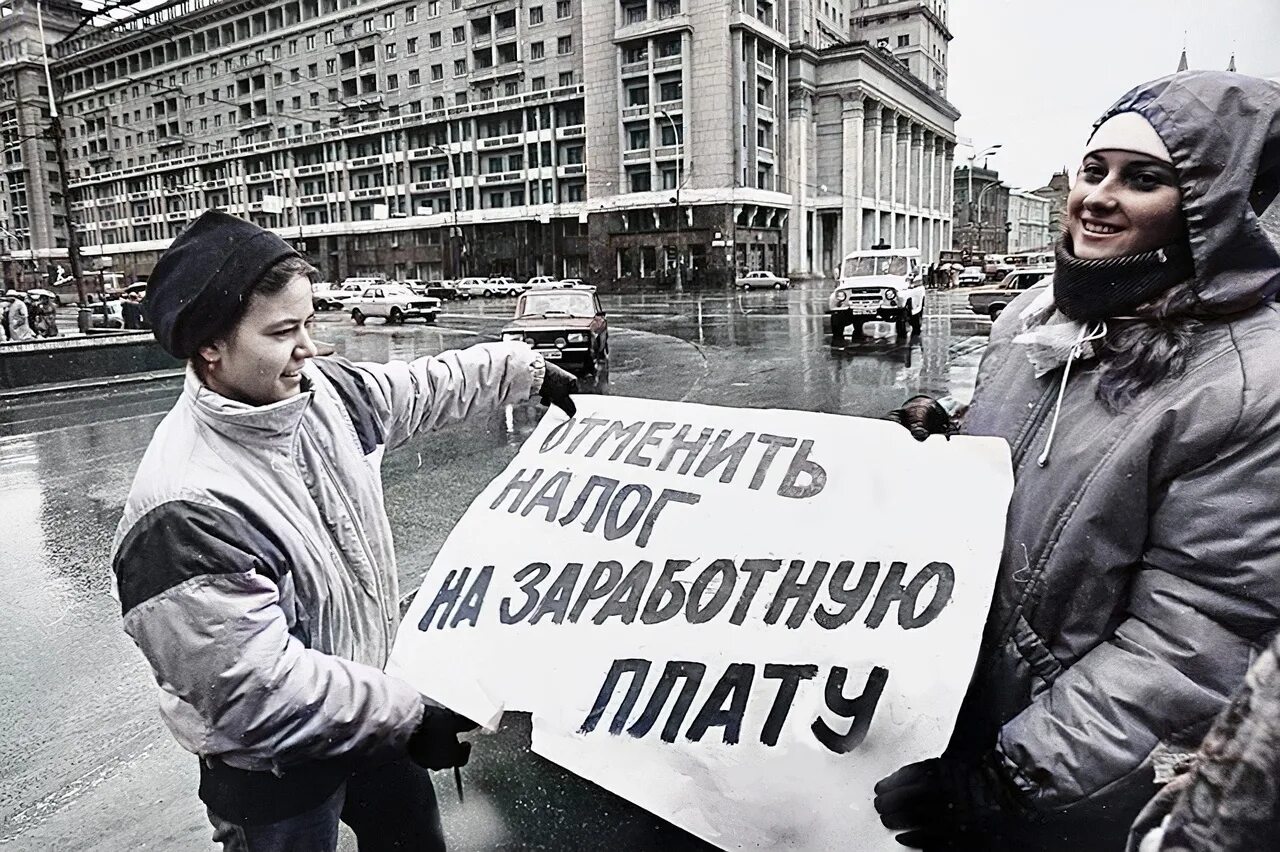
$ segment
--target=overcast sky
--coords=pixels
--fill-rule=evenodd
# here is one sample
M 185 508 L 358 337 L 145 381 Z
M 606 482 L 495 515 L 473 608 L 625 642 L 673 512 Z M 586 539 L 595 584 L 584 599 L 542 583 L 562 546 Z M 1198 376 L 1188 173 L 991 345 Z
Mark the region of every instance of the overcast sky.
M 1175 71 L 1185 41 L 1191 68 L 1225 69 L 1234 50 L 1239 72 L 1280 78 L 1280 0 L 951 0 L 948 98 L 962 114 L 955 130 L 981 148 L 1000 142 L 1004 147 L 988 161 L 1007 185 L 1031 190 L 1047 183 L 1053 172 L 1066 166 L 1073 175 L 1093 120 L 1131 86 Z M 956 148 L 957 166 L 972 153 L 967 147 Z

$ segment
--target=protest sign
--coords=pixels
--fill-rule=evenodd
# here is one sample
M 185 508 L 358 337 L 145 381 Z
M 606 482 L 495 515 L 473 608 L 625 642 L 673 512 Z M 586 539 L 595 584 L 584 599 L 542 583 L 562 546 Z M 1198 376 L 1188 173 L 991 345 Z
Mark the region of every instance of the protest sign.
M 737 409 L 639 399 L 580 396 L 576 418 L 551 409 L 505 471 L 486 487 L 448 537 L 405 617 L 388 668 L 432 698 L 477 721 L 494 726 L 504 709 L 532 712 L 533 750 L 722 848 L 898 850 L 871 807 L 874 782 L 907 763 L 937 755 L 944 748 L 971 674 L 998 564 L 1012 479 L 1007 444 L 996 439 L 935 437 L 921 445 L 896 423 L 805 412 Z

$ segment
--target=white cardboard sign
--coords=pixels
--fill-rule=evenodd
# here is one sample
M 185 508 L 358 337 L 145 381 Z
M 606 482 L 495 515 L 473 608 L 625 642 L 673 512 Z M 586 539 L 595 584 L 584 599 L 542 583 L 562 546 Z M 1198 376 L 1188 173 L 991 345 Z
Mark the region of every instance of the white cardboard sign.
M 972 671 L 998 565 L 1012 480 L 1008 447 L 1002 440 L 958 437 L 917 443 L 898 424 L 799 411 L 738 409 L 630 398 L 579 395 L 575 419 L 551 409 L 505 471 L 485 488 L 449 536 L 401 625 L 388 669 L 446 706 L 493 727 L 505 708 L 533 713 L 533 750 L 724 849 L 900 849 L 872 810 L 873 784 L 906 763 L 938 755 L 945 746 Z

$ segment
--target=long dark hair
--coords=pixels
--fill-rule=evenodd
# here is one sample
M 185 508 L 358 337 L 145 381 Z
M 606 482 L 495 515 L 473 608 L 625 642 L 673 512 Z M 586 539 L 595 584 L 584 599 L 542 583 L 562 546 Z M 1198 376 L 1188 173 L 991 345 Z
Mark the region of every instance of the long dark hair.
M 1135 319 L 1111 320 L 1102 348 L 1097 398 L 1113 413 L 1118 413 L 1143 391 L 1165 380 L 1182 376 L 1191 362 L 1197 334 L 1205 323 L 1195 316 L 1199 300 L 1194 277 L 1179 284 L 1134 310 Z

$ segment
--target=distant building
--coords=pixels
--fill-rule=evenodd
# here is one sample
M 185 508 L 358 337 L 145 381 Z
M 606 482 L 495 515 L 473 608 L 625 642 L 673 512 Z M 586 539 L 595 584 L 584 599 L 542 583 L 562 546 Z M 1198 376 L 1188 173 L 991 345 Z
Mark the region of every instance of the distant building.
M 1050 201 L 1049 231 L 1052 239 L 1056 241 L 1062 230 L 1062 219 L 1065 213 L 1066 200 L 1070 190 L 1070 182 L 1066 168 L 1053 175 L 1047 185 L 1033 191 L 1034 194 Z
M 1023 190 L 1015 189 L 1009 191 L 1008 221 L 1010 226 L 1008 233 L 1008 253 L 1017 253 L 1047 250 L 1052 246 L 1055 232 L 1051 231 L 1050 222 L 1054 202 L 1037 194 Z
M 953 181 L 953 248 L 977 252 L 1002 254 L 1008 252 L 1009 210 L 1010 189 L 1001 183 L 997 171 L 985 168 L 973 168 L 971 180 L 969 166 L 954 170 Z M 974 194 L 970 200 L 970 190 Z

